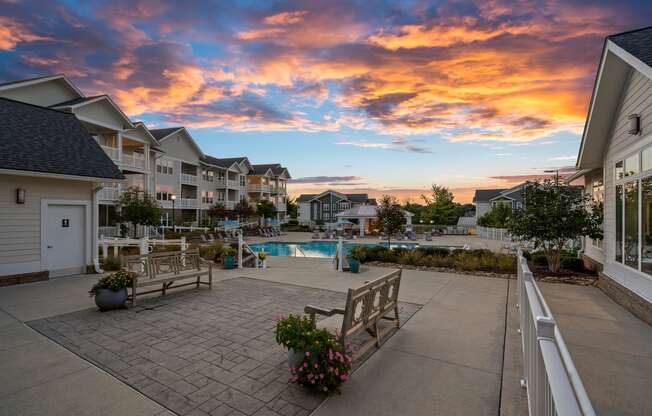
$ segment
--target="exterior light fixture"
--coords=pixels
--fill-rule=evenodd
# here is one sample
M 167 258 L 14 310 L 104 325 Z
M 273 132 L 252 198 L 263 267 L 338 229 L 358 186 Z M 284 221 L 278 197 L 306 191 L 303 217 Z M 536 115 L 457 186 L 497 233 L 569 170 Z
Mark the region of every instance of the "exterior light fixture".
M 16 191 L 16 203 L 19 204 L 25 204 L 26 196 L 26 190 L 23 188 L 17 188 Z
M 640 116 L 639 114 L 631 114 L 628 116 L 629 124 L 629 128 L 628 133 L 631 135 L 637 135 L 641 133 L 641 129 Z

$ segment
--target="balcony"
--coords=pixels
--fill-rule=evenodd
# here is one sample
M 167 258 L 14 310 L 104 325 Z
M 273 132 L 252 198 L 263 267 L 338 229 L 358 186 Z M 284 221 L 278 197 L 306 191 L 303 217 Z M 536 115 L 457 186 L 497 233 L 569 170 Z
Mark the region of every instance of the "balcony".
M 195 198 L 180 198 L 177 203 L 176 206 L 181 209 L 196 209 L 198 206 L 198 200 Z
M 225 188 L 226 186 L 226 180 L 223 178 L 217 178 L 216 177 L 215 182 L 216 187 L 221 188 Z
M 119 188 L 117 187 L 106 187 L 101 189 L 98 193 L 98 199 L 101 201 L 116 201 L 119 199 L 121 192 Z
M 286 203 L 284 202 L 278 202 L 276 205 L 276 207 L 277 211 L 281 212 L 285 212 L 287 208 Z
M 129 167 L 133 167 L 141 169 L 145 169 L 146 167 L 145 158 L 143 154 L 137 153 L 122 153 L 122 165 Z
M 248 191 L 251 192 L 266 192 L 266 193 L 270 192 L 270 185 L 266 184 L 249 184 L 248 187 Z
M 227 183 L 229 188 L 239 188 L 240 186 L 239 181 L 237 180 L 228 179 Z
M 180 178 L 181 184 L 191 185 L 195 185 L 196 186 L 198 182 L 198 179 L 196 175 L 187 174 L 185 173 L 181 173 L 181 177 Z
M 109 157 L 111 159 L 115 161 L 118 161 L 118 153 L 119 155 L 118 149 L 113 147 L 103 145 L 99 145 Z

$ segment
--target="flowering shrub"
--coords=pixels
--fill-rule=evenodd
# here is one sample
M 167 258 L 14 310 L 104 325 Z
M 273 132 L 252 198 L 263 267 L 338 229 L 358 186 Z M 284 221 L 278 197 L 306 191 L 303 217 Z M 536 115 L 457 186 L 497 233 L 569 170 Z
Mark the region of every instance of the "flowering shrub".
M 315 329 L 310 319 L 297 315 L 290 315 L 286 318 L 280 317 L 274 330 L 276 341 L 284 347 L 304 354 L 303 361 L 296 367 L 289 367 L 292 375 L 291 381 L 312 390 L 326 393 L 339 392 L 339 386 L 349 378 L 351 367 L 351 359 L 336 337 L 325 329 Z
M 95 296 L 100 289 L 109 289 L 115 292 L 127 287 L 131 286 L 136 273 L 125 271 L 117 271 L 99 279 L 97 283 L 93 285 L 89 293 L 91 296 Z
M 307 334 L 307 347 L 303 361 L 298 367 L 291 367 L 290 371 L 292 375 L 291 380 L 292 381 L 311 390 L 327 393 L 339 392 L 339 386 L 349 379 L 351 367 L 351 359 L 334 335 L 329 332 L 325 329 L 318 329 Z

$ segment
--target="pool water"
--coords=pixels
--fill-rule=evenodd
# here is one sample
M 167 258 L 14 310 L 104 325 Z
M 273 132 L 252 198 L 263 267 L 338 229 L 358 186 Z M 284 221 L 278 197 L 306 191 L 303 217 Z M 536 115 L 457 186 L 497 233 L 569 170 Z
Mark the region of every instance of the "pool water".
M 258 252 L 263 251 L 272 256 L 311 257 L 316 258 L 330 258 L 334 257 L 338 243 L 335 241 L 311 241 L 309 242 L 268 242 L 250 245 L 253 251 Z M 345 256 L 353 248 L 360 245 L 373 246 L 387 246 L 387 243 L 373 244 L 366 244 L 344 243 L 343 249 Z M 414 248 L 419 246 L 415 243 L 392 243 L 391 248 L 401 247 L 404 248 Z

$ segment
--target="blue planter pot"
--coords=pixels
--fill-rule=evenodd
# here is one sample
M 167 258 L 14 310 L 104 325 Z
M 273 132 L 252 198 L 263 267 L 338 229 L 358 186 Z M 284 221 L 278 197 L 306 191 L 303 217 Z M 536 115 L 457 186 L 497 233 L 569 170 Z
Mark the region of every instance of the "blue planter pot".
M 225 256 L 223 257 L 224 269 L 233 269 L 235 266 L 235 256 Z
M 358 260 L 350 259 L 349 262 L 349 269 L 351 273 L 359 273 L 360 263 Z
M 126 287 L 117 291 L 113 291 L 109 289 L 100 289 L 95 296 L 95 302 L 101 311 L 106 311 L 116 309 L 123 308 L 128 297 L 128 292 Z

